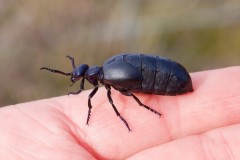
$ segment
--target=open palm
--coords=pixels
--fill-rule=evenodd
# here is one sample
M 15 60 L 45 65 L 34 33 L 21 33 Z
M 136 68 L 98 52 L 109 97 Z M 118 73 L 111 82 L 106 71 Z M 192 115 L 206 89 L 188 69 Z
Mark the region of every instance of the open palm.
M 214 159 L 219 160 L 240 159 L 239 145 L 240 141 L 240 67 L 233 67 L 229 68 L 200 72 L 191 74 L 195 91 L 184 95 L 174 96 L 167 96 L 136 94 L 139 99 L 145 104 L 162 113 L 161 119 L 155 114 L 138 105 L 134 99 L 124 96 L 116 91 L 112 90 L 112 97 L 115 104 L 121 114 L 127 121 L 132 131 L 128 133 L 128 130 L 122 121 L 116 115 L 108 101 L 105 88 L 101 88 L 92 100 L 93 107 L 88 127 L 86 123 L 88 108 L 87 102 L 89 91 L 85 91 L 78 95 L 65 96 L 4 107 L 0 109 L 0 159 L 16 160 L 14 159 L 34 160 L 43 159 L 48 160 L 52 159 L 56 160 L 101 159 L 144 159 L 148 158 L 155 159 L 187 159 L 202 160 Z

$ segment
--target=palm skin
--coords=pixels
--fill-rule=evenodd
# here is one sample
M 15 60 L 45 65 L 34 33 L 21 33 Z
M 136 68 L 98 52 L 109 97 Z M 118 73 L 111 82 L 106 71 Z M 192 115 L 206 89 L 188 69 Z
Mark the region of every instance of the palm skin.
M 87 99 L 90 91 L 85 91 L 78 95 L 65 96 L 31 102 L 4 107 L 0 109 L 0 159 L 16 160 L 20 159 L 29 160 L 47 160 L 51 159 L 58 160 L 99 159 L 145 159 L 151 157 L 151 159 L 165 159 L 172 160 L 179 159 L 199 160 L 240 159 L 239 145 L 240 141 L 240 67 L 233 67 L 229 68 L 200 72 L 191 74 L 193 85 L 195 92 L 177 96 L 167 96 L 136 94 L 139 99 L 145 104 L 163 114 L 161 118 L 155 114 L 138 105 L 131 97 L 124 96 L 112 89 L 112 97 L 115 104 L 121 114 L 127 121 L 132 131 L 128 132 L 127 128 L 116 115 L 108 101 L 105 88 L 100 88 L 97 94 L 93 97 L 92 102 L 93 107 L 90 120 L 87 126 L 86 121 L 88 109 Z

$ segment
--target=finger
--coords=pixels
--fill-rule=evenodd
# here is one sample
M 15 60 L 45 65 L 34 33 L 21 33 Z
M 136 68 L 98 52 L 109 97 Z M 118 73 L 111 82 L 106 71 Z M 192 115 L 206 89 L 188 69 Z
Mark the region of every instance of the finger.
M 225 160 L 234 159 L 240 159 L 240 154 L 239 150 L 240 138 L 239 134 L 240 130 L 240 124 L 230 126 L 217 129 L 198 135 L 185 137 L 165 144 L 150 148 L 137 154 L 132 156 L 127 160 L 144 160 L 149 158 L 150 156 L 152 160 L 162 159 L 181 160 L 183 159 L 186 160 L 190 160 L 217 159 L 215 160 L 221 159 Z
M 132 97 L 126 97 L 113 90 L 112 95 L 113 100 L 119 112 L 128 123 L 133 132 L 129 133 L 126 127 L 119 117 L 117 117 L 108 101 L 106 92 L 102 87 L 92 100 L 93 107 L 89 126 L 86 125 L 88 106 L 87 101 L 90 91 L 84 92 L 76 96 L 66 96 L 40 101 L 32 110 L 31 114 L 35 116 L 42 116 L 35 110 L 46 107 L 57 109 L 58 113 L 61 111 L 61 116 L 52 117 L 68 126 L 66 131 L 70 133 L 78 141 L 75 141 L 86 148 L 86 149 L 97 157 L 105 157 L 109 159 L 114 159 L 118 158 L 122 159 L 147 148 L 171 141 L 172 140 L 184 136 L 203 132 L 210 129 L 236 123 L 239 123 L 239 102 L 240 88 L 239 79 L 240 71 L 239 67 L 225 69 L 201 72 L 192 74 L 193 83 L 195 91 L 192 93 L 176 96 L 169 96 L 151 95 L 137 94 L 137 97 L 145 104 L 162 113 L 162 118 L 140 106 L 136 102 Z M 30 102 L 28 106 L 33 105 Z
M 26 103 L 0 108 L 0 132 L 1 130 L 0 139 L 0 160 L 15 159 L 33 160 L 38 159 L 47 159 L 51 160 L 60 159 L 67 159 L 78 160 L 80 156 L 82 159 L 94 159 L 94 157 L 86 150 L 85 146 L 79 145 L 72 133 L 69 127 L 73 126 L 71 121 L 56 107 L 52 105 L 45 100 L 37 101 Z
M 115 114 L 107 99 L 106 92 L 102 87 L 92 100 L 93 107 L 89 126 L 85 125 L 88 107 L 87 100 L 89 91 L 77 96 L 72 96 L 68 98 L 64 97 L 62 102 L 64 111 L 80 128 L 77 136 L 91 146 L 98 155 L 114 159 L 116 155 L 123 158 L 147 148 L 179 138 L 183 136 L 200 133 L 215 128 L 240 122 L 240 102 L 239 98 L 240 92 L 240 67 L 233 67 L 224 69 L 201 72 L 192 74 L 192 78 L 195 91 L 184 95 L 174 96 L 166 96 L 137 94 L 138 98 L 145 104 L 162 113 L 162 118 L 160 118 L 153 113 L 138 105 L 135 100 L 130 97 L 126 97 L 113 90 L 112 97 L 115 104 L 122 117 L 124 117 L 132 130 L 129 134 L 127 129 L 123 122 Z
M 172 139 L 192 134 L 196 134 L 201 133 L 210 129 L 235 124 L 240 122 L 240 82 L 240 67 L 229 67 L 231 68 L 219 69 L 210 71 L 206 71 L 192 74 L 192 78 L 195 91 L 190 94 L 182 96 L 176 96 L 175 106 L 170 109 L 166 109 L 166 116 L 165 116 L 170 135 Z M 170 96 L 165 99 L 169 100 Z M 166 101 L 162 102 L 165 103 Z

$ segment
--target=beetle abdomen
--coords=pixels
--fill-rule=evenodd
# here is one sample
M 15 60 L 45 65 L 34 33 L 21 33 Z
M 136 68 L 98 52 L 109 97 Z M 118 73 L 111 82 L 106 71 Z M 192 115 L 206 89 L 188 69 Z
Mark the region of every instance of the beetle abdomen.
M 152 94 L 169 95 L 173 95 L 182 94 L 188 92 L 193 91 L 191 79 L 188 73 L 184 67 L 177 63 L 171 60 L 162 57 L 140 54 L 122 54 L 109 58 L 103 65 L 104 83 L 109 84 L 118 90 L 122 90 L 130 92 L 138 92 Z M 124 72 L 129 74 L 121 76 L 118 71 Z M 119 75 L 121 77 L 115 77 Z
M 191 79 L 188 73 L 185 68 L 178 63 L 175 62 L 169 59 L 157 56 L 140 55 L 142 64 L 141 65 L 142 75 L 143 79 L 142 84 L 142 92 L 145 93 L 155 94 L 166 95 L 175 95 L 193 91 Z

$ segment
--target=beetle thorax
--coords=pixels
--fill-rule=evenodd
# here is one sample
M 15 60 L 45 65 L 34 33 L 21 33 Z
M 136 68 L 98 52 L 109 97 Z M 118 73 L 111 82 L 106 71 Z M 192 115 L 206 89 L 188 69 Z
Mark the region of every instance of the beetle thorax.
M 86 72 L 85 71 L 85 76 L 84 76 L 90 83 L 94 85 L 98 83 L 97 82 L 99 79 L 99 77 L 102 73 L 102 68 L 97 66 L 93 66 L 93 67 L 88 68 Z

